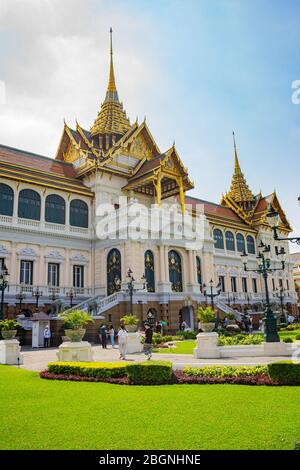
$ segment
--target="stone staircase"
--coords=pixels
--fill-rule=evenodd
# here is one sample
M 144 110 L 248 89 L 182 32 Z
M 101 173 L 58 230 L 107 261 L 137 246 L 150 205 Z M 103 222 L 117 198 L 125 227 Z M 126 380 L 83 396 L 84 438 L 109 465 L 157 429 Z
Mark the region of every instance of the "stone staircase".
M 82 302 L 77 304 L 71 308 L 68 309 L 64 312 L 70 312 L 79 309 L 90 313 L 92 317 L 100 317 L 106 311 L 112 308 L 119 303 L 122 296 L 121 292 L 117 292 L 105 297 L 98 295 L 89 298 Z
M 218 301 L 217 304 L 217 308 L 221 311 L 226 314 L 232 314 L 234 315 L 236 320 L 239 321 L 241 321 L 241 314 L 239 311 L 235 310 L 226 304 L 222 302 Z

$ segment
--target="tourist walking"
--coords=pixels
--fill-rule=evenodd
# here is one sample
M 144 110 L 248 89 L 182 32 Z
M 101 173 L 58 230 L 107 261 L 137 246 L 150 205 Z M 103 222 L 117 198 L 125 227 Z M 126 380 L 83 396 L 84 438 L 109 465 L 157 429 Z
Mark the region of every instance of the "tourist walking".
M 100 334 L 102 347 L 103 349 L 107 349 L 107 331 L 105 323 L 100 326 Z
M 184 320 L 181 324 L 181 331 L 186 331 L 187 325 L 186 321 Z
M 125 360 L 126 356 L 127 335 L 126 327 L 123 325 L 122 324 L 118 332 L 118 343 L 120 355 L 120 359 L 121 359 Z
M 51 329 L 50 331 L 49 325 L 46 325 L 46 326 L 43 333 L 44 341 L 44 347 L 46 348 L 50 347 Z
M 114 348 L 115 344 L 115 331 L 113 326 L 111 323 L 109 331 L 110 340 L 112 348 Z
M 144 350 L 144 354 L 147 356 L 147 360 L 150 360 L 152 356 L 152 345 L 153 331 L 150 325 L 146 323 L 145 326 L 145 337 Z

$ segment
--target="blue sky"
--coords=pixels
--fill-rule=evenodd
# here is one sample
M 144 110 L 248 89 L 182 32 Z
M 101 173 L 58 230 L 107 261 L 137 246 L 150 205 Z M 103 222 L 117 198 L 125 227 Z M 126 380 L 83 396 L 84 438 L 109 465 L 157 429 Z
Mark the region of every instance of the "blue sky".
M 300 105 L 292 104 L 292 82 L 300 78 L 299 46 L 300 42 L 300 2 L 275 0 L 67 0 L 2 0 L 0 8 L 0 79 L 6 84 L 6 104 L 0 107 L 0 142 L 6 144 L 53 156 L 58 145 L 64 116 L 71 126 L 76 118 L 84 126 L 89 127 L 93 122 L 105 93 L 108 70 L 108 32 L 111 25 L 114 30 L 115 69 L 118 91 L 132 122 L 138 114 L 140 121 L 146 115 L 148 125 L 162 151 L 169 148 L 175 139 L 177 148 L 195 183 L 194 196 L 218 202 L 222 193 L 229 189 L 233 166 L 232 130 L 235 130 L 241 167 L 252 190 L 266 194 L 276 190 L 289 219 L 296 231 L 300 234 L 300 208 L 296 202 L 299 195 Z

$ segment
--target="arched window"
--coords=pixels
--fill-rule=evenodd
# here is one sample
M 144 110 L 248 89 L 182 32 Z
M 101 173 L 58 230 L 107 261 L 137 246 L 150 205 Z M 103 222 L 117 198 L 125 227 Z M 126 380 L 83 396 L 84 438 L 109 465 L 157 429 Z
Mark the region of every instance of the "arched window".
M 171 282 L 172 286 L 172 291 L 178 292 L 182 292 L 183 288 L 182 283 L 182 273 L 181 260 L 180 256 L 176 251 L 172 250 L 168 253 L 169 275 L 169 281 Z
M 13 214 L 14 193 L 12 188 L 9 186 L 5 184 L 0 184 L 0 214 L 3 215 L 12 216 Z
M 18 213 L 18 217 L 27 219 L 36 220 L 40 220 L 41 204 L 41 200 L 40 196 L 36 191 L 29 189 L 25 189 L 19 192 L 19 196 Z
M 110 295 L 120 290 L 121 286 L 121 255 L 118 249 L 114 248 L 108 253 L 107 258 L 107 295 Z
M 155 285 L 154 264 L 154 257 L 152 251 L 148 250 L 145 252 L 144 259 L 144 263 L 145 275 L 147 286 L 148 293 L 149 292 L 155 292 Z
M 248 235 L 247 238 L 247 252 L 250 254 L 255 254 L 255 245 L 254 238 L 252 236 Z
M 60 196 L 53 194 L 52 195 L 48 195 L 46 198 L 45 205 L 45 221 L 47 222 L 61 224 L 65 224 L 65 200 Z
M 86 203 L 85 202 L 81 200 L 76 199 L 71 201 L 70 208 L 70 225 L 73 226 L 85 228 L 89 227 L 88 226 L 88 207 Z
M 197 256 L 196 259 L 197 278 L 197 281 L 199 285 L 202 285 L 202 280 L 201 265 L 201 261 L 200 257 Z
M 243 253 L 244 252 L 246 247 L 245 246 L 245 240 L 243 235 L 241 234 L 237 234 L 236 238 L 237 246 L 237 250 L 239 253 Z
M 220 249 L 224 249 L 224 243 L 223 234 L 221 230 L 220 229 L 216 229 L 213 231 L 213 235 L 215 243 L 215 248 Z
M 229 231 L 228 230 L 225 234 L 226 245 L 226 249 L 230 251 L 235 251 L 235 242 L 233 233 Z

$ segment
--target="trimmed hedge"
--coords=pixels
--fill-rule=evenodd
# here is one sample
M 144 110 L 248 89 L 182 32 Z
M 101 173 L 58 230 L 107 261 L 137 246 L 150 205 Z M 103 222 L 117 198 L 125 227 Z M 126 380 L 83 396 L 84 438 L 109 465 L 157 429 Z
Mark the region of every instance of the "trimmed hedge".
M 259 334 L 237 334 L 233 336 L 219 336 L 219 345 L 221 346 L 242 345 L 255 345 L 262 344 L 264 340 L 263 335 Z
M 48 372 L 58 375 L 77 376 L 88 377 L 111 378 L 118 378 L 126 376 L 126 371 L 127 363 L 110 362 L 66 362 L 53 362 L 48 364 Z
M 171 382 L 172 376 L 172 362 L 162 361 L 146 361 L 148 362 L 128 364 L 126 368 L 127 375 L 130 382 L 136 384 L 159 384 Z
M 268 370 L 267 366 L 241 366 L 237 367 L 233 366 L 215 366 L 195 367 L 187 366 L 183 369 L 183 373 L 188 376 L 214 378 L 226 378 L 249 377 L 257 376 L 263 374 L 268 376 Z
M 300 363 L 294 363 L 291 361 L 282 361 L 274 363 L 268 365 L 268 373 L 272 380 L 276 382 L 281 384 L 292 385 L 300 385 Z
M 103 363 L 99 362 L 85 362 L 55 362 L 49 363 L 47 372 L 56 376 L 77 377 L 85 377 L 103 379 L 122 378 L 127 377 L 131 383 L 140 384 L 158 384 L 170 382 L 172 377 L 172 363 L 163 361 L 149 361 L 145 362 L 129 363 L 107 362 Z

